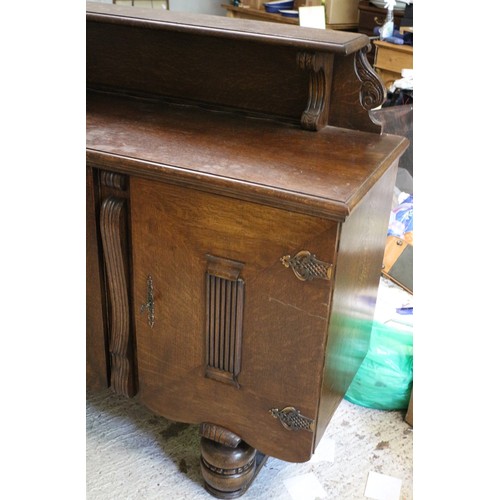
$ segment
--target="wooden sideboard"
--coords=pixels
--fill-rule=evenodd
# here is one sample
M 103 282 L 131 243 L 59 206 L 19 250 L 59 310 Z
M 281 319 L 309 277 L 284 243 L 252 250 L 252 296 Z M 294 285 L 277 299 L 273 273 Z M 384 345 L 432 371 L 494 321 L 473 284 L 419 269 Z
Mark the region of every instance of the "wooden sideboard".
M 352 0 L 327 0 L 325 7 L 325 12 L 326 28 L 335 30 L 346 31 L 356 31 L 358 24 L 358 14 L 357 7 Z M 227 11 L 227 17 L 243 19 L 248 19 L 298 25 L 300 19 L 284 16 L 279 13 L 268 13 L 265 9 L 264 5 L 265 1 L 253 1 L 241 2 L 240 6 L 236 6 L 230 1 L 220 5 Z M 295 0 L 293 8 L 295 11 L 300 7 L 305 5 L 305 0 Z
M 388 88 L 397 80 L 402 78 L 402 69 L 413 69 L 413 47 L 408 45 L 399 45 L 379 40 L 373 42 L 375 46 L 375 56 L 374 67 L 380 76 L 385 86 Z
M 387 9 L 380 8 L 370 2 L 365 0 L 360 0 L 358 6 L 359 15 L 358 20 L 358 31 L 369 36 L 374 36 L 374 28 L 383 26 L 387 13 Z M 394 23 L 398 28 L 404 15 L 404 10 L 394 10 Z
M 377 6 L 366 0 L 360 0 L 358 6 L 359 15 L 358 20 L 358 32 L 365 34 L 370 37 L 374 37 L 378 38 L 373 31 L 376 27 L 380 28 L 383 24 L 387 14 L 387 9 L 377 7 Z M 404 10 L 394 10 L 394 24 L 399 27 L 404 14 Z M 370 64 L 373 65 L 375 58 L 375 51 L 373 48 L 367 55 Z
M 398 159 L 408 146 L 408 139 L 381 133 L 380 125 L 369 120 L 369 110 L 384 101 L 384 87 L 366 60 L 367 37 L 361 34 L 326 31 L 252 21 L 87 3 L 87 378 L 89 390 L 109 389 L 138 401 L 165 418 L 200 426 L 201 468 L 207 490 L 215 496 L 229 499 L 244 494 L 268 455 L 296 463 L 309 460 L 367 351 L 382 262 Z

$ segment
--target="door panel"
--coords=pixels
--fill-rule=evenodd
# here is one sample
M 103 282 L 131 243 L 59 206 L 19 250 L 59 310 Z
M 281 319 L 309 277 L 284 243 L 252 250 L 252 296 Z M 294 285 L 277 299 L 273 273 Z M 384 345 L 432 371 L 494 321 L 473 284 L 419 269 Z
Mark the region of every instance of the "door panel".
M 226 427 L 263 452 L 290 461 L 308 461 L 312 450 L 314 433 L 303 430 L 291 433 L 269 411 L 294 406 L 307 418 L 316 419 L 323 364 L 332 282 L 325 280 L 300 281 L 280 260 L 285 255 L 293 255 L 302 250 L 309 250 L 322 260 L 333 264 L 338 225 L 334 222 L 168 184 L 133 178 L 130 183 L 137 352 L 140 399 L 153 410 L 171 419 L 191 423 L 211 422 Z M 154 323 L 148 320 L 148 278 L 152 284 L 154 307 Z

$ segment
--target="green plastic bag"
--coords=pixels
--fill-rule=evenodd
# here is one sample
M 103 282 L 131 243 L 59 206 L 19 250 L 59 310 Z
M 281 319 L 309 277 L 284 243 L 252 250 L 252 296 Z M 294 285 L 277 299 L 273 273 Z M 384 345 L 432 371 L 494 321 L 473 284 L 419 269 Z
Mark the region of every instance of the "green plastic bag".
M 384 410 L 402 410 L 408 407 L 413 381 L 413 332 L 400 331 L 374 321 L 372 328 L 368 352 L 357 373 L 348 389 L 345 398 L 352 403 L 365 407 Z

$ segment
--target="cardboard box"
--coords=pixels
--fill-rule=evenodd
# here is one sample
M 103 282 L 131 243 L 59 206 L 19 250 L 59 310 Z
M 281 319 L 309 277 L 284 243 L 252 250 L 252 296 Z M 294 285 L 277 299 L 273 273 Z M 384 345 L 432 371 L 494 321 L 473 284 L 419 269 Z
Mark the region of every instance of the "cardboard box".
M 359 12 L 358 9 L 358 2 L 350 0 L 326 0 L 326 16 L 328 24 L 350 24 L 357 25 Z

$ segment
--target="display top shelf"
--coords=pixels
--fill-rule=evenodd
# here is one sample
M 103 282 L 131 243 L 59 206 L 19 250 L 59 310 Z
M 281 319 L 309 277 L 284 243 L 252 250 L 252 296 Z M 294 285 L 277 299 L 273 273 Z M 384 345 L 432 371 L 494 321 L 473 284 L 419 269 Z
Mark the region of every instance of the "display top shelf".
M 264 21 L 231 18 L 219 16 L 169 11 L 157 9 L 144 9 L 136 7 L 112 5 L 91 2 L 87 2 L 87 21 L 112 23 L 157 29 L 239 40 L 248 40 L 270 44 L 284 45 L 302 50 L 320 50 L 326 52 L 348 54 L 355 52 L 369 44 L 369 39 L 365 34 L 300 27 L 289 24 L 275 24 Z

